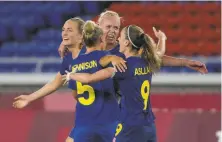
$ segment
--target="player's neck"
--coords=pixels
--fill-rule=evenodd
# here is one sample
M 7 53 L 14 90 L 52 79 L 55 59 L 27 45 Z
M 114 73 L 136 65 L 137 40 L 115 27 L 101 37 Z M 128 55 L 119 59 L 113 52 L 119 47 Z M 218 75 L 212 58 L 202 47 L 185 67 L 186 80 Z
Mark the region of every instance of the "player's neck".
M 139 54 L 128 50 L 124 52 L 125 57 L 127 58 L 135 56 L 141 56 Z
M 100 47 L 98 46 L 94 46 L 90 47 L 87 47 L 86 54 L 87 54 L 96 50 L 99 50 Z
M 78 58 L 79 53 L 81 49 L 81 47 L 76 45 L 72 46 L 74 47 L 69 48 L 69 50 L 72 54 L 72 58 L 75 59 L 77 56 Z
M 117 43 L 113 44 L 106 44 L 106 48 L 104 49 L 108 50 L 111 50 L 117 46 Z

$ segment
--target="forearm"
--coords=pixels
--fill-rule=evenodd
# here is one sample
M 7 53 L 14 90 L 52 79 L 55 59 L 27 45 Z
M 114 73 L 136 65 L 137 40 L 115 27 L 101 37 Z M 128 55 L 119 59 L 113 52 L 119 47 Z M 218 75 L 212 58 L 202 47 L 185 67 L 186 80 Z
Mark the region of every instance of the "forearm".
M 41 98 L 46 96 L 54 92 L 62 86 L 64 81 L 61 80 L 63 79 L 59 77 L 62 75 L 57 75 L 55 79 L 51 82 L 48 83 L 41 88 L 35 92 L 31 94 L 30 95 L 30 101 L 34 101 Z
M 70 74 L 70 79 L 78 81 L 82 83 L 87 83 L 85 84 L 97 82 L 103 80 L 104 80 L 113 76 L 113 72 L 114 74 L 115 72 L 114 68 L 110 67 L 109 67 L 105 69 L 103 69 L 92 74 L 86 73 L 74 73 Z
M 92 74 L 86 73 L 74 73 L 70 75 L 70 79 L 73 80 L 75 80 L 82 83 L 86 83 L 87 84 L 92 82 L 90 82 L 91 80 Z
M 166 47 L 166 39 L 160 39 L 158 40 L 157 49 L 157 54 L 161 57 L 163 57 L 165 53 Z
M 170 56 L 164 55 L 162 58 L 163 67 L 164 66 L 184 66 L 185 59 L 183 58 L 178 58 Z
M 113 55 L 109 55 L 102 57 L 99 62 L 102 67 L 105 67 L 112 62 L 112 59 Z

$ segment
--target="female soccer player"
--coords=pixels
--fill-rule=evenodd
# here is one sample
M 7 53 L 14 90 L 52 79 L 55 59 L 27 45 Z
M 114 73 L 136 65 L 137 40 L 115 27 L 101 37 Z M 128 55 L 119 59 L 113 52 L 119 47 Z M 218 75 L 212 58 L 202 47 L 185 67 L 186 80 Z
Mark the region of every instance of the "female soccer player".
M 112 79 L 108 79 L 94 83 L 88 84 L 84 84 L 80 82 L 76 81 L 70 81 L 69 86 L 73 91 L 73 95 L 75 96 L 77 101 L 76 112 L 75 127 L 70 135 L 70 137 L 74 139 L 75 142 L 112 142 L 116 129 L 119 112 L 118 104 L 115 96 Z M 102 37 L 103 33 L 101 29 L 95 23 L 91 21 L 87 21 L 83 29 L 83 36 L 84 42 L 86 46 L 86 53 L 78 56 L 72 63 L 72 71 L 83 73 L 94 73 L 104 68 L 98 63 L 103 56 L 107 55 L 107 51 L 100 51 L 103 45 L 103 41 Z M 109 111 L 112 110 L 112 112 Z
M 150 36 L 144 33 L 142 29 L 135 25 L 131 25 L 124 28 L 121 32 L 119 40 L 120 46 L 120 52 L 124 54 L 126 58 L 127 64 L 127 68 L 126 72 L 117 72 L 114 76 L 115 79 L 117 79 L 120 86 L 120 90 L 122 93 L 121 105 L 120 122 L 117 129 L 116 138 L 116 142 L 156 142 L 156 130 L 154 120 L 155 118 L 151 108 L 150 94 L 152 73 L 158 71 L 161 65 L 161 58 L 164 53 L 156 49 L 155 44 Z M 69 73 L 63 76 L 66 80 L 72 79 L 84 83 L 94 83 L 112 77 L 115 72 L 114 68 L 109 67 L 92 74 L 86 73 Z M 140 50 L 142 50 L 142 54 L 140 54 Z
M 32 102 L 40 98 L 47 96 L 47 95 L 51 94 L 57 90 L 62 86 L 64 82 L 62 79 L 62 74 L 63 76 L 65 74 L 65 70 L 69 70 L 69 67 L 74 59 L 81 53 L 85 53 L 85 47 L 83 47 L 82 35 L 82 31 L 84 23 L 86 23 L 80 18 L 76 17 L 68 20 L 64 23 L 62 30 L 62 45 L 60 46 L 65 46 L 68 48 L 69 52 L 63 59 L 60 70 L 55 77 L 53 81 L 48 83 L 40 89 L 35 92 L 28 95 L 21 95 L 15 98 L 15 102 L 13 103 L 13 107 L 21 109 L 25 107 Z M 67 142 L 73 142 L 73 139 L 68 137 L 66 141 Z

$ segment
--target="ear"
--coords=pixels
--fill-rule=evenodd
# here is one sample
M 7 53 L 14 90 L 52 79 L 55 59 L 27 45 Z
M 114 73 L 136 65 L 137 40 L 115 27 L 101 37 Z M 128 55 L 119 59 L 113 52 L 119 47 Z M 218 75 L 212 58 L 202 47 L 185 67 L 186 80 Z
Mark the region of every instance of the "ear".
M 129 46 L 129 40 L 125 40 L 124 43 L 125 46 Z

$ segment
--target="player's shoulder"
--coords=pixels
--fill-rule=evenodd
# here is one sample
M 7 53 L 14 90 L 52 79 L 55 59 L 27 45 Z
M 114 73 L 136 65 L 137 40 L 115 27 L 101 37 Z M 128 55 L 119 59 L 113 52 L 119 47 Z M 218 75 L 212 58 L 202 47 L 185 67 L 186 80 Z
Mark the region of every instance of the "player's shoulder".
M 127 65 L 127 66 L 131 67 L 142 66 L 146 66 L 147 64 L 145 61 L 145 60 L 140 57 L 133 56 L 135 57 L 130 57 L 126 59 Z
M 72 53 L 70 52 L 68 52 L 63 58 L 64 61 L 72 59 Z
M 110 54 L 109 51 L 99 50 L 95 50 L 92 54 L 95 56 L 102 57 L 100 56 L 105 56 Z
M 141 57 L 134 56 L 126 58 L 127 63 L 128 62 L 133 62 L 131 63 L 138 62 L 136 63 L 143 62 L 143 59 Z
M 84 54 L 85 54 L 86 50 L 86 46 L 84 45 L 83 45 L 80 51 L 79 55 Z
M 118 43 L 113 49 L 112 49 L 108 51 L 112 54 L 115 54 L 119 52 L 120 46 Z

